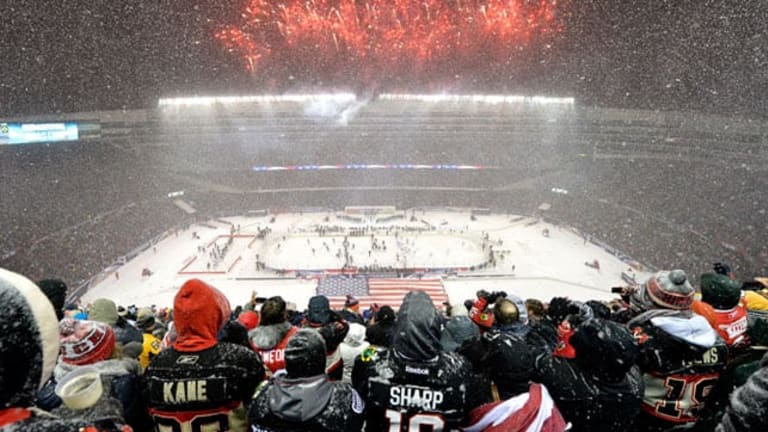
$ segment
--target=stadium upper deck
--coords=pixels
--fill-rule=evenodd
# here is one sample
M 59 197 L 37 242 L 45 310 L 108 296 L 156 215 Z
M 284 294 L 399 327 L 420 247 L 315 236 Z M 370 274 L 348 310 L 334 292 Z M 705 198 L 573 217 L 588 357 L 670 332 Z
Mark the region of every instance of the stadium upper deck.
M 2 186 L 0 264 L 33 277 L 60 275 L 74 284 L 105 268 L 111 262 L 169 228 L 223 214 L 241 214 L 254 209 L 315 207 L 332 208 L 361 204 L 396 205 L 399 209 L 426 206 L 483 207 L 526 214 L 535 213 L 542 203 L 550 204 L 545 216 L 581 229 L 650 265 L 679 266 L 697 275 L 712 261 L 727 260 L 745 277 L 768 270 L 768 251 L 763 234 L 768 229 L 765 203 L 768 126 L 765 121 L 680 113 L 613 110 L 572 106 L 496 105 L 469 102 L 436 104 L 423 102 L 378 100 L 348 104 L 284 103 L 187 108 L 170 107 L 141 111 L 86 113 L 66 116 L 98 130 L 98 137 L 74 143 L 0 147 Z M 365 169 L 254 171 L 254 167 L 326 164 L 453 164 L 482 166 L 475 170 L 433 169 Z M 167 193 L 182 190 L 198 212 L 191 216 L 172 204 Z

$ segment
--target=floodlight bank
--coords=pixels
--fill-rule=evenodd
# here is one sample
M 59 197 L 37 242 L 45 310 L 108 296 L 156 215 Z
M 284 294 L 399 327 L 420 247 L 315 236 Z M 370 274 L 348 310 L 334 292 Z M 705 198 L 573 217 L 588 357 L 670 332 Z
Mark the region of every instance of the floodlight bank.
M 417 101 L 434 103 L 443 102 L 466 102 L 496 104 L 523 104 L 546 105 L 565 105 L 569 106 L 574 105 L 575 101 L 574 97 L 554 97 L 538 96 L 478 94 L 451 95 L 449 94 L 403 94 L 385 93 L 378 96 L 379 100 Z
M 356 99 L 356 95 L 352 93 L 321 93 L 317 94 L 300 94 L 266 95 L 226 96 L 191 97 L 169 98 L 161 98 L 158 104 L 160 107 L 167 106 L 208 106 L 216 104 L 268 103 L 291 102 L 301 103 L 310 102 L 336 102 L 341 103 L 354 102 Z

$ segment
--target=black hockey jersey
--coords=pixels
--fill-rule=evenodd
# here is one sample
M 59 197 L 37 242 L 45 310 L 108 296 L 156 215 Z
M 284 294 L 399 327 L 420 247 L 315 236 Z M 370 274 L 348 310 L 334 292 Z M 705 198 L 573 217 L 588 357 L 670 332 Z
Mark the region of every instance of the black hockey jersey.
M 638 363 L 644 375 L 645 389 L 642 406 L 644 417 L 650 417 L 660 422 L 660 428 L 665 424 L 693 423 L 699 418 L 709 394 L 714 387 L 726 366 L 728 351 L 725 341 L 720 338 L 704 318 L 689 311 L 657 310 L 648 311 L 637 316 L 628 323 L 640 347 L 640 355 Z
M 423 430 L 446 431 L 458 429 L 472 409 L 486 401 L 489 390 L 480 388 L 469 361 L 459 354 L 442 352 L 440 343 L 441 321 L 430 298 L 424 292 L 414 291 L 406 295 L 398 317 L 392 349 L 369 347 L 356 361 L 352 377 L 353 385 L 366 402 L 366 432 L 399 431 L 403 432 Z
M 226 343 L 221 343 L 211 348 L 196 352 L 180 352 L 173 348 L 167 349 L 154 358 L 145 373 L 145 378 L 148 404 L 157 430 L 162 430 L 217 431 L 246 431 L 245 406 L 250 400 L 257 386 L 263 380 L 265 371 L 259 355 L 242 346 Z

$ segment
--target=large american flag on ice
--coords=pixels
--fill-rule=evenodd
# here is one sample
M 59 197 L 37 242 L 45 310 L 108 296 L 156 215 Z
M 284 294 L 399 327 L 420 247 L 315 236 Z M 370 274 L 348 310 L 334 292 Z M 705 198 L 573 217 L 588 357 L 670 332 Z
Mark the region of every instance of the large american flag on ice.
M 319 279 L 317 290 L 317 295 L 324 295 L 329 298 L 331 308 L 335 310 L 343 309 L 347 294 L 352 295 L 358 299 L 362 309 L 366 309 L 376 302 L 380 306 L 388 305 L 398 310 L 404 297 L 409 291 L 416 290 L 424 291 L 431 297 L 437 309 L 443 309 L 443 302 L 449 301 L 441 280 L 437 278 L 425 279 L 352 277 L 339 276 Z

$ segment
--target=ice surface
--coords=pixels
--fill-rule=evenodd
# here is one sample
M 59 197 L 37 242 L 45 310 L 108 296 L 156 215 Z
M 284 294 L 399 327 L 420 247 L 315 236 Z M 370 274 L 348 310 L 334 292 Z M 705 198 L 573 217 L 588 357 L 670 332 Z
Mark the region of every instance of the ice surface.
M 282 276 L 273 270 L 256 268 L 257 258 L 269 268 L 295 270 L 339 270 L 344 264 L 344 254 L 337 256 L 347 233 L 348 252 L 356 266 L 373 265 L 399 267 L 447 267 L 464 269 L 445 276 L 444 283 L 450 302 L 455 303 L 474 297 L 476 290 L 505 290 L 524 298 L 534 297 L 546 301 L 555 296 L 566 296 L 580 300 L 613 298 L 609 287 L 625 284 L 620 277 L 628 265 L 568 227 L 559 227 L 534 218 L 503 214 L 470 216 L 469 211 L 439 210 L 414 212 L 409 210 L 385 221 L 346 218 L 342 212 L 280 214 L 271 222 L 272 216 L 236 217 L 208 221 L 170 235 L 109 275 L 82 296 L 85 303 L 100 297 L 108 297 L 120 304 L 171 306 L 176 291 L 186 279 L 195 277 L 205 280 L 225 292 L 233 306 L 248 301 L 253 290 L 263 297 L 281 295 L 303 309 L 315 291 L 316 280 L 296 278 L 292 272 Z M 233 227 L 240 226 L 226 252 L 215 259 L 210 256 L 214 243 L 223 251 Z M 468 270 L 488 260 L 491 247 L 496 257 L 496 265 L 473 271 Z M 271 229 L 267 236 L 258 237 L 259 230 Z M 584 264 L 599 261 L 599 270 Z M 150 269 L 152 276 L 142 276 L 142 269 Z M 350 236 L 349 232 L 367 230 L 358 236 Z M 321 236 L 318 227 L 331 228 Z M 372 248 L 372 232 L 379 248 Z

